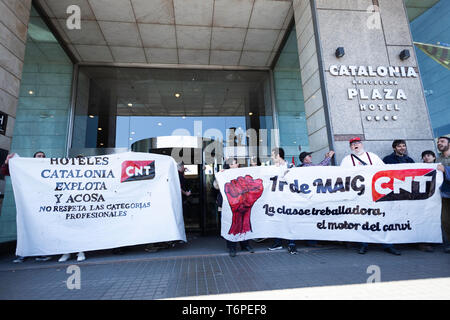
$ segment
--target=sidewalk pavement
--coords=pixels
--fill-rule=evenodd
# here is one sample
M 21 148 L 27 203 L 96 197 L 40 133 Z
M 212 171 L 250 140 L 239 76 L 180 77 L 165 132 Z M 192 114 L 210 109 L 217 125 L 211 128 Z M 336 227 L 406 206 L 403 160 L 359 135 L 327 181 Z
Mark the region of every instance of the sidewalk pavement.
M 383 251 L 381 247 L 373 244 L 365 255 L 357 254 L 358 246 L 349 247 L 336 243 L 328 243 L 318 248 L 305 246 L 304 242 L 298 241 L 298 255 L 289 255 L 286 250 L 271 252 L 267 249 L 273 242 L 253 243 L 256 253 L 240 252 L 232 259 L 225 250 L 225 241 L 217 237 L 191 237 L 186 243 L 152 253 L 145 252 L 142 246 L 131 247 L 124 255 L 113 255 L 110 250 L 86 252 L 87 260 L 80 262 L 70 260 L 64 263 L 57 263 L 58 256 L 47 262 L 38 262 L 31 258 L 20 265 L 12 263 L 14 255 L 0 256 L 0 299 L 98 300 L 185 299 L 270 299 L 449 299 L 450 255 L 444 253 L 441 245 L 432 253 L 419 251 L 415 245 L 396 246 L 402 251 L 402 256 L 394 256 Z M 379 283 L 366 283 L 379 280 Z

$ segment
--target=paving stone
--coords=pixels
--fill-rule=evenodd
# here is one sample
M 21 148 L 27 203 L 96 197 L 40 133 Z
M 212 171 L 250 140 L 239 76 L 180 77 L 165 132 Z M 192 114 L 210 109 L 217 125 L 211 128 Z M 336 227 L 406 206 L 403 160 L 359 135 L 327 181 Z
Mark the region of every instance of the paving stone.
M 109 299 L 158 299 L 227 294 L 287 289 L 364 284 L 372 273 L 368 272 L 368 266 L 379 266 L 381 282 L 408 280 L 418 280 L 450 277 L 450 255 L 442 252 L 442 248 L 437 248 L 434 253 L 425 253 L 411 246 L 402 247 L 402 256 L 389 255 L 380 248 L 375 246 L 365 255 L 358 255 L 355 247 L 348 249 L 339 245 L 320 248 L 299 248 L 299 254 L 292 256 L 283 251 L 270 252 L 263 248 L 253 254 L 240 252 L 237 257 L 231 258 L 225 253 L 214 253 L 201 256 L 168 256 L 149 258 L 148 254 L 135 255 L 131 258 L 126 255 L 102 259 L 90 259 L 78 265 L 81 271 L 81 289 L 68 290 L 66 283 L 69 276 L 66 271 L 68 265 L 25 262 L 19 266 L 11 263 L 11 259 L 0 259 L 0 299 Z

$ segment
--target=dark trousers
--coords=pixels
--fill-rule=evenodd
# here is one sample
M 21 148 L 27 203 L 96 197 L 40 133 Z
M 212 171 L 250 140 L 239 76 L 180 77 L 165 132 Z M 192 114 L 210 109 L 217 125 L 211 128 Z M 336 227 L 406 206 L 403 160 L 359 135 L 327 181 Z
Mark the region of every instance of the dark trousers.
M 279 238 L 275 238 L 274 243 L 274 245 L 282 245 L 282 240 L 284 239 Z M 293 240 L 286 240 L 288 241 L 288 245 L 291 246 L 295 246 L 295 241 Z
M 383 249 L 393 248 L 393 244 L 382 244 Z M 366 248 L 370 245 L 367 243 L 361 243 L 361 247 L 364 247 Z
M 443 242 L 444 246 L 446 247 L 450 246 L 450 198 L 442 198 L 441 222 L 441 223 Z
M 237 243 L 239 243 L 241 248 L 241 249 L 245 249 L 245 247 L 249 246 L 249 240 L 242 241 L 236 242 L 234 242 L 226 240 L 227 247 L 228 249 L 232 249 L 236 250 L 237 248 Z

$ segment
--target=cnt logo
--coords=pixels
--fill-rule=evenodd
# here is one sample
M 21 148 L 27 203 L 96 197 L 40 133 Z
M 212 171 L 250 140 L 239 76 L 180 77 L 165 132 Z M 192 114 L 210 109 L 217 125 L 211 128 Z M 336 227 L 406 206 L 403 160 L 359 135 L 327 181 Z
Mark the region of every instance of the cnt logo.
M 144 180 L 154 179 L 155 175 L 155 160 L 147 160 L 145 161 L 125 161 L 122 163 L 121 178 L 121 183 L 124 182 Z
M 408 169 L 406 170 L 390 170 L 377 172 L 373 177 L 372 182 L 372 197 L 374 202 L 386 201 L 409 200 L 422 200 L 430 197 L 435 193 L 436 175 L 436 170 L 432 169 Z

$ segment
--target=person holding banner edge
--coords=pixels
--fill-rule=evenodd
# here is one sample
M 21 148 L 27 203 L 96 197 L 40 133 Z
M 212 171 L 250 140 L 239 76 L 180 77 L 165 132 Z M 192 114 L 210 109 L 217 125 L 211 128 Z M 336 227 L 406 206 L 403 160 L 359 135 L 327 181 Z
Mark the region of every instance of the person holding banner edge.
M 284 149 L 282 148 L 273 148 L 271 154 L 272 161 L 273 161 L 276 166 L 280 167 L 284 167 L 287 169 L 291 168 L 295 165 L 289 163 L 284 159 L 285 155 Z M 282 243 L 282 239 L 280 238 L 275 238 L 274 242 L 272 246 L 268 248 L 269 251 L 282 250 L 283 248 Z M 292 255 L 298 254 L 297 253 L 296 245 L 294 240 L 288 240 L 288 253 Z
M 350 166 L 373 165 L 382 165 L 386 164 L 375 154 L 370 152 L 365 151 L 360 137 L 355 137 L 349 140 L 350 149 L 352 154 L 345 156 L 341 162 L 341 166 Z M 394 255 L 401 255 L 400 251 L 394 248 L 393 244 L 383 244 L 384 251 L 385 251 Z M 368 243 L 361 243 L 361 246 L 358 252 L 360 254 L 365 254 L 368 250 Z
M 64 262 L 70 259 L 71 255 L 71 253 L 67 253 L 65 254 L 64 254 L 59 258 L 58 262 Z M 77 253 L 77 261 L 80 262 L 86 260 L 85 253 L 81 251 Z M 84 155 L 80 154 L 75 157 L 77 158 L 84 158 Z
M 393 141 L 392 145 L 393 151 L 393 153 L 383 158 L 384 163 L 387 164 L 392 164 L 411 163 L 415 163 L 415 161 L 407 155 L 407 148 L 406 141 L 402 139 L 398 139 Z M 419 249 L 426 252 L 433 252 L 433 247 L 427 244 L 420 244 Z
M 0 174 L 4 175 L 4 176 L 8 175 L 9 176 L 10 174 L 8 161 L 16 155 L 15 153 L 10 153 L 7 157 L 4 164 L 1 166 L 0 170 Z M 42 151 L 38 151 L 34 153 L 33 158 L 46 158 L 46 154 Z M 47 261 L 51 260 L 51 256 L 39 256 L 34 259 L 37 261 Z M 27 257 L 17 256 L 15 260 L 13 260 L 13 263 L 20 263 L 24 262 Z
M 435 153 L 431 150 L 426 150 L 422 152 L 421 156 L 423 163 L 435 163 L 436 161 L 436 157 Z
M 301 167 L 322 166 L 326 166 L 330 165 L 332 157 L 334 156 L 335 152 L 331 150 L 325 154 L 325 158 L 319 163 L 315 165 L 312 161 L 312 152 L 301 152 L 299 156 L 299 160 L 301 161 L 301 164 L 296 167 Z M 319 245 L 316 240 L 307 240 L 306 243 L 309 246 L 314 247 L 318 247 Z
M 436 162 L 441 163 L 438 166 L 438 170 L 444 173 L 444 180 L 440 190 L 441 192 L 442 203 L 441 220 L 444 249 L 444 253 L 450 253 L 450 138 L 444 136 L 438 137 L 437 146 L 439 151 L 441 152 Z
M 224 166 L 223 165 L 223 170 L 237 168 L 239 168 L 239 164 L 237 159 L 236 158 L 226 159 Z M 233 242 L 228 240 L 226 240 L 226 245 L 229 252 L 230 257 L 236 257 L 237 247 L 237 242 Z M 253 248 L 249 245 L 249 240 L 245 240 L 243 241 L 239 241 L 240 246 L 242 251 L 247 251 L 251 253 L 255 252 Z M 223 198 L 219 190 L 217 201 L 218 209 L 219 212 L 221 212 L 222 205 L 223 201 Z M 219 187 L 216 180 L 215 180 L 213 184 L 214 188 L 219 189 Z
M 299 158 L 299 160 L 303 163 L 297 166 L 300 167 L 319 166 L 327 166 L 330 164 L 331 160 L 335 153 L 333 150 L 331 150 L 325 154 L 325 157 L 320 163 L 316 164 L 312 163 L 312 152 L 304 152 L 300 153 Z

